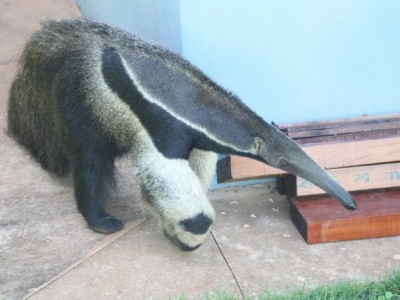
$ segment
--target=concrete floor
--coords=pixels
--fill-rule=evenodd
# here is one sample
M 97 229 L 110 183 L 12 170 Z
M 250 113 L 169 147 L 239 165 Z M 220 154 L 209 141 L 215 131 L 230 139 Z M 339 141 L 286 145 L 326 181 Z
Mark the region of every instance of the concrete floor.
M 257 295 L 266 289 L 282 291 L 304 284 L 309 287 L 343 279 L 352 280 L 380 278 L 387 270 L 400 267 L 400 237 L 323 244 L 310 246 L 306 244 L 290 221 L 287 200 L 274 192 L 271 186 L 257 186 L 214 191 L 209 194 L 217 213 L 217 220 L 212 233 L 206 241 L 198 250 L 188 253 L 181 252 L 165 239 L 155 220 L 142 211 L 137 190 L 132 182 L 128 160 L 118 161 L 118 195 L 108 210 L 127 223 L 124 231 L 107 236 L 90 231 L 75 206 L 70 180 L 53 178 L 43 170 L 1 130 L 0 139 L 0 299 L 78 299 L 167 299 L 170 295 L 174 300 L 183 294 L 189 299 L 200 299 L 208 293 L 213 296 L 220 287 L 239 296 L 243 293 L 250 296 Z M 6 129 L 6 108 L 8 88 L 15 70 L 18 53 L 29 34 L 38 27 L 39 21 L 48 18 L 63 18 L 79 16 L 80 12 L 72 0 L 0 0 L 0 128 Z

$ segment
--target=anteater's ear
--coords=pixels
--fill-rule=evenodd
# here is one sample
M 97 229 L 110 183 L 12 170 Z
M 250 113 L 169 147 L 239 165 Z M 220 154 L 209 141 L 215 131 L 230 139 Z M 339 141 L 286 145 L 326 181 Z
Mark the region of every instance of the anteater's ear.
M 265 145 L 264 141 L 260 138 L 259 137 L 255 137 L 254 139 L 253 150 L 253 154 L 255 155 L 259 155 L 260 153 L 261 148 Z

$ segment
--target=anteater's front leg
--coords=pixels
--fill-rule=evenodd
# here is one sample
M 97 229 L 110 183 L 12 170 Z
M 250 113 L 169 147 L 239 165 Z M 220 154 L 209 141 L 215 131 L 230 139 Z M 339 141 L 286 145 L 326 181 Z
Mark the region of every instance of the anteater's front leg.
M 214 211 L 204 191 L 203 184 L 189 165 L 188 161 L 184 159 L 168 159 L 156 153 L 152 153 L 155 154 L 142 159 L 137 170 L 137 177 L 141 190 L 142 198 L 159 219 L 163 227 L 165 235 L 184 251 L 189 251 L 198 248 L 207 236 L 214 220 Z
M 212 179 L 215 173 L 217 158 L 217 154 L 213 152 L 200 150 L 195 148 L 191 153 L 189 157 L 189 164 L 199 178 L 203 185 L 204 191 L 207 192 L 209 188 Z

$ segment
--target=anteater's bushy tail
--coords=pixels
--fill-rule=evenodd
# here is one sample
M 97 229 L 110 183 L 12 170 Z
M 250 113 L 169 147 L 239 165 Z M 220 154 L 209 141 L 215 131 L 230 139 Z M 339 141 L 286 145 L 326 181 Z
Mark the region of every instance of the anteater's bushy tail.
M 63 145 L 65 136 L 56 102 L 49 86 L 52 80 L 46 67 L 45 56 L 41 55 L 39 47 L 36 48 L 35 41 L 31 40 L 26 46 L 20 58 L 18 70 L 10 89 L 9 95 L 8 114 L 8 132 L 14 138 L 32 154 L 40 163 L 42 167 L 58 175 L 63 175 L 67 173 L 68 169 L 68 156 Z

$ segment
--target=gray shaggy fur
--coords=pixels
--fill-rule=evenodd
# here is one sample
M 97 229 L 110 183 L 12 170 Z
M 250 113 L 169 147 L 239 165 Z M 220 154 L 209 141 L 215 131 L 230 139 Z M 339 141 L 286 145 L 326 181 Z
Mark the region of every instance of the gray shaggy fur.
M 11 87 L 8 110 L 8 129 L 11 135 L 33 155 L 44 168 L 58 175 L 65 175 L 71 170 L 73 174 L 76 200 L 79 209 L 92 229 L 99 232 L 110 233 L 123 228 L 122 222 L 105 212 L 104 206 L 114 182 L 114 159 L 122 155 L 130 155 L 135 165 L 134 173 L 141 189 L 143 199 L 159 219 L 167 237 L 183 250 L 192 250 L 197 248 L 209 232 L 215 216 L 206 194 L 215 167 L 216 153 L 230 153 L 250 157 L 300 176 L 324 189 L 350 209 L 357 207 L 350 195 L 294 142 L 274 127 L 261 119 L 236 97 L 219 86 L 179 55 L 160 46 L 149 43 L 133 35 L 107 25 L 82 19 L 47 22 L 29 39 L 20 57 L 18 70 Z

